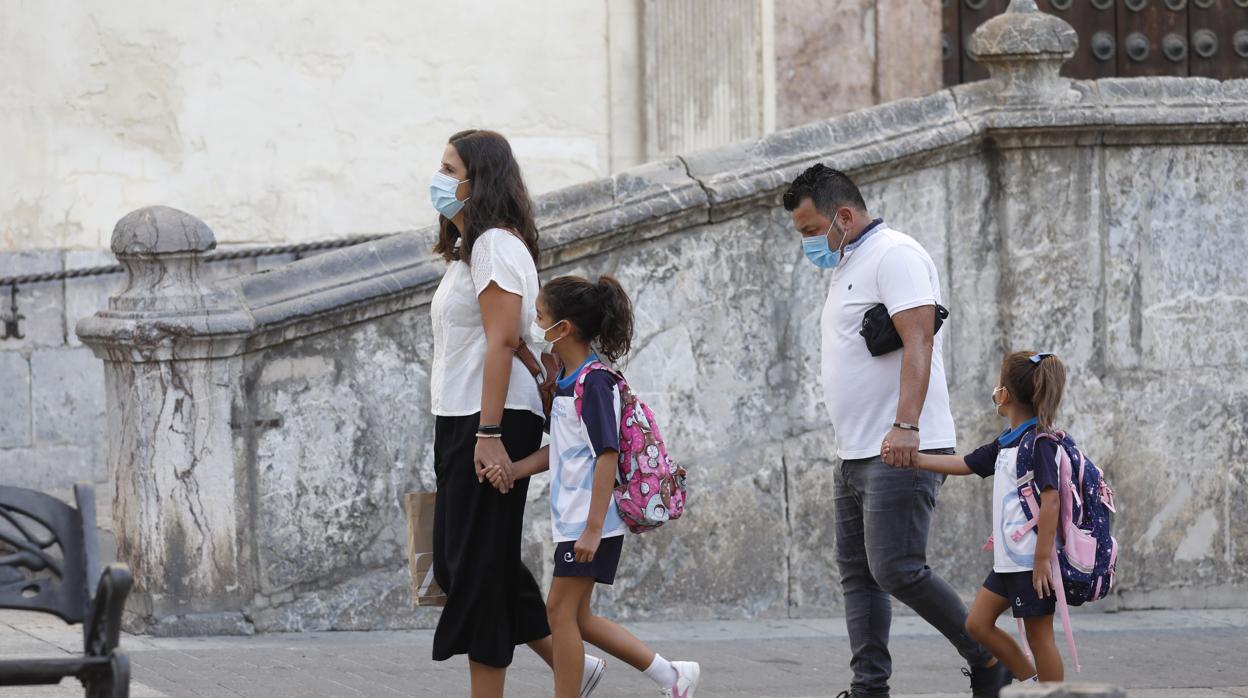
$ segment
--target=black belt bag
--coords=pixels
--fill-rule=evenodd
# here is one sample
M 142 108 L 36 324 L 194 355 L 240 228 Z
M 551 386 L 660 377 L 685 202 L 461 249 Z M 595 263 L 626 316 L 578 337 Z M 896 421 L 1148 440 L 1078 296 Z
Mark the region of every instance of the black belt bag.
M 903 348 L 903 341 L 898 333 L 886 306 L 881 303 L 873 307 L 864 314 L 862 326 L 860 333 L 864 338 L 868 349 L 872 356 L 878 357 Z M 944 321 L 948 318 L 949 312 L 945 307 L 935 304 L 935 325 L 933 334 L 939 331 Z

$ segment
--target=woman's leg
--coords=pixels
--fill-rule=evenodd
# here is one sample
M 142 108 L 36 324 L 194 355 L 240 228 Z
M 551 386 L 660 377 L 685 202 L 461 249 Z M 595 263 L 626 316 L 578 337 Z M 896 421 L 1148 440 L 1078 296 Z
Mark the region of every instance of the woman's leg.
M 1057 647 L 1053 627 L 1053 615 L 1024 618 L 1024 624 L 1028 643 L 1034 656 L 1039 680 L 1043 682 L 1059 682 L 1064 680 L 1064 670 L 1061 657 Z
M 547 617 L 552 633 L 556 698 L 578 698 L 585 664 L 584 646 L 577 620 L 578 611 L 583 599 L 588 598 L 596 581 L 589 577 L 554 577 L 547 602 Z
M 1010 636 L 996 626 L 996 619 L 1010 607 L 1010 600 L 985 588 L 981 588 L 978 593 L 968 614 L 966 629 L 970 636 L 990 651 L 998 660 L 1002 661 L 1014 676 L 1019 679 L 1026 679 L 1035 675 L 1035 669 L 1020 647 Z
M 577 621 L 585 640 L 624 662 L 643 672 L 650 667 L 656 655 L 654 651 L 621 626 L 607 619 L 594 615 L 590 607 L 590 595 L 586 595 L 578 611 Z
M 495 667 L 469 660 L 471 688 L 471 698 L 503 698 L 506 673 L 506 668 Z

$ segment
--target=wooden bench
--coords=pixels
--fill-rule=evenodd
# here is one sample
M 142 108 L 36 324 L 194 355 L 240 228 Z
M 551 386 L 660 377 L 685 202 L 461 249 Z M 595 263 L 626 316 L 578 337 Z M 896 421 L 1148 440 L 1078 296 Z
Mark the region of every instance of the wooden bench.
M 0 686 L 57 684 L 70 675 L 81 681 L 89 698 L 126 698 L 129 694 L 129 663 L 126 655 L 118 651 L 122 613 L 133 579 L 127 566 L 115 563 L 106 567 L 93 591 L 91 584 L 98 570 L 94 489 L 88 484 L 75 485 L 76 508 L 42 492 L 0 485 L 0 608 L 45 612 L 56 615 L 69 624 L 83 624 L 84 651 L 81 656 L 70 655 L 43 659 L 0 659 Z

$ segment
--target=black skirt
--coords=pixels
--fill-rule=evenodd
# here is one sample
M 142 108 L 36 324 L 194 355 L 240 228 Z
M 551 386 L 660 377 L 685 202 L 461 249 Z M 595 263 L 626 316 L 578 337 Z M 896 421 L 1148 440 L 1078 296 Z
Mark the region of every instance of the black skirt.
M 438 662 L 463 653 L 473 661 L 493 667 L 506 667 L 511 663 L 515 646 L 548 637 L 550 631 L 540 587 L 521 559 L 521 543 L 528 479 L 519 479 L 507 494 L 501 494 L 487 481 L 479 484 L 474 469 L 474 453 L 480 414 L 462 417 L 436 417 L 434 463 L 437 485 L 434 530 L 434 577 L 448 598 L 435 631 L 432 656 Z M 513 461 L 530 455 L 541 446 L 543 419 L 529 412 L 506 410 L 502 420 L 503 444 Z

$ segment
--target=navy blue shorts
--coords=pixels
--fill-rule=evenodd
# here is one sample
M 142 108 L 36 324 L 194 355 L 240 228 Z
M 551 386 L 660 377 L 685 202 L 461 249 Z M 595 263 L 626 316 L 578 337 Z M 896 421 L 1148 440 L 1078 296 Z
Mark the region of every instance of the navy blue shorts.
M 592 577 L 596 582 L 609 585 L 613 583 L 621 554 L 624 535 L 619 535 L 602 539 L 592 561 L 588 563 L 579 563 L 575 562 L 574 541 L 557 543 L 554 559 L 555 565 L 553 575 L 557 577 Z
M 1031 571 L 1000 573 L 992 571 L 982 585 L 985 589 L 1010 601 L 1014 618 L 1042 617 L 1055 614 L 1056 598 L 1052 594 L 1042 600 L 1037 594 L 1033 585 L 1033 576 Z

